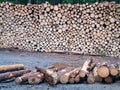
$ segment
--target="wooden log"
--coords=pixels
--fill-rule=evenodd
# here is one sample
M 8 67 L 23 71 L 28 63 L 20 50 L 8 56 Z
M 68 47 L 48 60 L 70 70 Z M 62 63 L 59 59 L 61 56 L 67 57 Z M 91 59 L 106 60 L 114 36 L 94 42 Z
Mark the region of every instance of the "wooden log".
M 62 63 L 60 62 L 56 63 L 46 68 L 51 69 L 57 72 L 58 71 L 59 71 L 69 66 L 67 63 Z
M 90 72 L 87 76 L 87 83 L 91 84 L 95 83 L 95 79 L 92 72 Z
M 78 67 L 76 68 L 71 71 L 66 73 L 60 77 L 60 82 L 63 84 L 65 84 L 69 82 L 70 76 L 73 72 L 79 71 L 81 68 L 82 67 Z
M 109 84 L 114 82 L 113 81 L 113 80 L 111 76 L 109 76 L 105 78 L 104 81 L 104 82 Z
M 74 84 L 75 82 L 75 78 L 70 78 L 68 82 L 71 84 Z
M 80 78 L 79 73 L 75 78 L 75 83 L 79 83 L 80 82 Z
M 115 65 L 111 64 L 113 65 L 109 66 L 110 74 L 112 76 L 117 77 L 119 73 L 117 66 L 116 68 Z
M 5 73 L 1 75 L 0 76 L 0 81 L 3 81 L 11 79 L 15 77 L 18 77 L 26 73 L 28 73 L 32 71 L 30 70 L 22 70 L 18 71 Z
M 15 79 L 15 81 L 17 84 L 21 84 L 26 82 L 27 80 L 28 82 L 28 78 L 32 76 L 34 76 L 40 74 L 39 72 L 29 72 L 31 73 L 27 73 Z
M 24 69 L 24 65 L 22 64 L 15 64 L 13 65 L 4 65 L 0 66 L 0 73 L 8 72 L 9 71 L 13 71 L 20 70 Z
M 37 84 L 41 83 L 44 79 L 44 74 L 42 73 L 38 73 L 34 74 L 32 76 L 28 77 L 28 83 L 34 85 L 32 84 Z
M 60 81 L 60 77 L 65 73 L 70 71 L 74 68 L 70 67 L 66 68 L 61 70 L 62 71 L 56 72 L 52 70 L 48 69 L 46 69 L 46 70 L 42 68 L 38 67 L 35 67 L 38 71 L 44 73 L 45 77 L 45 79 L 50 85 L 54 85 L 58 83 Z
M 102 78 L 99 76 L 97 71 L 98 69 L 97 65 L 93 70 L 93 75 L 95 79 L 95 82 L 102 82 Z
M 109 76 L 110 74 L 110 73 L 109 69 L 107 65 L 103 65 L 99 67 L 97 71 L 99 76 L 102 78 L 105 78 Z
M 80 69 L 79 75 L 81 79 L 81 81 L 84 81 L 85 80 L 88 73 L 89 73 L 88 69 L 89 69 L 92 62 L 92 60 L 86 60 L 83 65 L 81 71 Z

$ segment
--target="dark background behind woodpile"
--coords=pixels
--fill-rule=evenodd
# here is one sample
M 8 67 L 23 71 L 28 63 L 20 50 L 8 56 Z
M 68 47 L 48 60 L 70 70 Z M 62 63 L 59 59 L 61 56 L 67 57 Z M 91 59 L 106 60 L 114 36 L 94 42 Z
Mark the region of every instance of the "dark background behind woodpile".
M 110 1 L 108 2 L 113 1 L 117 2 L 115 3 L 120 3 L 120 0 L 0 0 L 0 2 L 6 2 L 6 1 L 15 3 L 24 4 L 30 3 L 35 4 L 39 4 L 43 3 L 47 1 L 52 4 L 54 5 L 59 3 L 64 4 L 65 3 L 69 3 L 73 4 L 78 3 L 82 4 L 85 3 L 90 3 L 90 4 L 95 2 L 99 2 Z

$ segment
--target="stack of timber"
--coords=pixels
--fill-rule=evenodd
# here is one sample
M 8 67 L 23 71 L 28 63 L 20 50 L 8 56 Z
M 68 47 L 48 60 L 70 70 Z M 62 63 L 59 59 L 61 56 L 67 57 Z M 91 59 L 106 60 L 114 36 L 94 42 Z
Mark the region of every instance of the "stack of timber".
M 10 3 L 8 2 L 3 2 L 5 3 L 0 3 L 0 48 L 16 48 L 30 51 L 51 52 L 57 52 L 82 54 L 101 55 L 117 57 L 120 57 L 120 48 L 119 44 L 120 40 L 120 4 L 116 4 L 115 2 L 111 2 L 95 3 L 90 5 L 88 4 L 65 4 L 51 5 L 51 4 L 47 2 L 39 5 L 33 4 L 23 5 Z

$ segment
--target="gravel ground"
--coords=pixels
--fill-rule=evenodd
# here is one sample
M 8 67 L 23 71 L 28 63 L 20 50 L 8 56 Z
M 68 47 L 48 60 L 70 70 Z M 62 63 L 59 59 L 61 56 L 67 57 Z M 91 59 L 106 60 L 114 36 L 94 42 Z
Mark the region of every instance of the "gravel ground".
M 10 64 L 14 64 L 21 63 L 25 64 L 26 67 L 31 67 L 32 69 L 36 66 L 40 66 L 45 67 L 52 64 L 56 62 L 67 62 L 69 61 L 71 63 L 83 63 L 83 61 L 89 58 L 91 58 L 91 56 L 72 55 L 59 54 L 51 53 L 52 54 L 48 53 L 42 53 L 30 52 L 14 50 L 2 50 L 4 49 L 0 50 L 0 65 Z M 63 85 L 59 84 L 55 86 L 51 86 L 46 83 L 43 83 L 39 85 L 16 85 L 15 82 L 8 82 L 10 83 L 2 82 L 4 83 L 0 83 L 0 90 L 81 90 L 79 89 L 86 90 L 111 90 L 109 89 L 114 90 L 120 90 L 120 82 L 117 82 L 113 84 L 98 84 L 100 83 L 94 84 L 71 84 Z M 113 62 L 119 62 L 120 60 L 120 59 L 107 57 L 98 57 L 92 56 L 92 58 L 96 61 L 100 61 L 105 60 Z

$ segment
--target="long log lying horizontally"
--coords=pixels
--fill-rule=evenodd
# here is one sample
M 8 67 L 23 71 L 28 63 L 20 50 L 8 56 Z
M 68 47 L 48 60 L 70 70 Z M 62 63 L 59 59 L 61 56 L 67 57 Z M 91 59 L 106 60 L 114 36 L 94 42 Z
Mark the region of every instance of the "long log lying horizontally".
M 0 66 L 0 73 L 8 72 L 9 71 L 13 71 L 20 70 L 24 69 L 24 65 L 22 64 L 15 64 L 13 65 L 4 65 Z
M 1 75 L 0 76 L 0 81 L 4 81 L 10 79 L 21 76 L 22 75 L 26 73 L 28 73 L 32 71 L 30 70 L 22 70 L 18 71 L 5 73 Z

